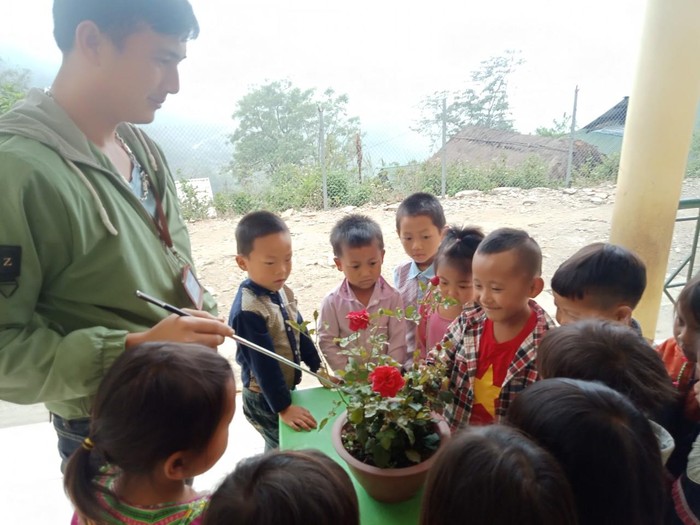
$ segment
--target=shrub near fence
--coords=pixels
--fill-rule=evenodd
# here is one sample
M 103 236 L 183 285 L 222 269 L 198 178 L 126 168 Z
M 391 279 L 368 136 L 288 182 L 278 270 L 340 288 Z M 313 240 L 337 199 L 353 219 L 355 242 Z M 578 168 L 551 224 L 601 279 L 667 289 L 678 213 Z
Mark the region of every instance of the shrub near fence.
M 301 209 L 318 210 L 323 209 L 323 193 L 321 172 L 319 167 L 303 167 L 288 165 L 276 170 L 272 175 L 254 183 L 247 184 L 237 190 L 220 192 L 214 196 L 214 205 L 219 215 L 240 215 L 256 209 L 266 209 L 279 212 L 289 209 Z M 357 173 L 335 170 L 327 172 L 328 207 L 358 206 L 398 201 L 415 192 L 423 191 L 441 195 L 442 172 L 440 163 L 427 161 L 403 166 L 386 166 L 380 169 L 376 175 L 366 178 L 360 183 Z M 564 181 L 550 178 L 550 168 L 544 160 L 534 154 L 518 166 L 507 166 L 502 158 L 487 165 L 474 166 L 464 163 L 455 163 L 448 166 L 446 176 L 446 194 L 451 197 L 462 190 L 477 190 L 486 191 L 505 186 L 527 189 L 537 187 L 555 187 L 563 185 Z M 616 179 L 619 156 L 612 156 L 596 166 L 582 165 L 572 176 L 574 184 L 583 185 Z

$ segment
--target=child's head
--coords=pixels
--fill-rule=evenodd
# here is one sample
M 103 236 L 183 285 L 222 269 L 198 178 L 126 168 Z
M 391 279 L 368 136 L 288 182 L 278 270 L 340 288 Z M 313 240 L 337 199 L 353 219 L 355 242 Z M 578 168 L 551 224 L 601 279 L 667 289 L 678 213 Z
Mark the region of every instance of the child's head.
M 104 376 L 96 395 L 92 411 L 89 439 L 94 448 L 84 445 L 71 456 L 67 465 L 64 483 L 67 493 L 80 515 L 100 522 L 100 507 L 95 496 L 93 479 L 97 474 L 93 455 L 118 468 L 124 475 L 145 476 L 179 482 L 203 473 L 213 466 L 225 451 L 228 441 L 228 428 L 235 410 L 235 387 L 231 367 L 227 360 L 207 347 L 192 344 L 159 342 L 142 344 L 121 354 Z
M 444 212 L 439 200 L 433 195 L 428 193 L 415 193 L 403 200 L 397 209 L 396 220 L 396 228 L 403 247 L 408 256 L 423 270 L 432 264 L 441 240 L 442 231 L 446 224 Z
M 486 314 L 494 323 L 517 324 L 526 320 L 530 314 L 528 300 L 537 296 L 543 288 L 541 273 L 542 255 L 539 245 L 523 230 L 508 228 L 501 228 L 490 233 L 479 245 L 473 258 L 472 271 L 474 290 L 474 299 L 485 310 Z
M 279 291 L 283 286 L 292 271 L 292 249 L 290 232 L 287 226 L 281 218 L 268 211 L 256 211 L 246 215 L 241 219 L 236 228 L 237 255 L 236 260 L 238 265 L 242 270 L 247 272 L 250 279 L 257 284 L 271 291 Z
M 629 327 L 617 323 L 591 319 L 561 326 L 546 333 L 538 348 L 537 367 L 541 378 L 561 377 L 601 382 L 627 396 L 638 409 L 650 416 L 676 400 L 676 391 L 659 355 L 639 334 Z
M 466 522 L 506 525 L 516 522 L 522 525 L 575 525 L 576 517 L 573 496 L 564 472 L 552 456 L 518 431 L 500 424 L 486 427 L 473 427 L 452 438 L 440 453 L 429 473 L 421 507 L 420 525 L 449 525 Z
M 343 468 L 322 452 L 315 450 L 277 451 L 247 458 L 238 463 L 234 471 L 228 475 L 212 496 L 203 525 L 226 525 L 233 523 L 240 525 L 359 525 L 359 510 L 357 497 L 351 480 Z
M 439 285 L 442 295 L 456 300 L 462 305 L 473 300 L 472 271 L 472 260 L 479 244 L 484 238 L 484 234 L 479 228 L 471 227 L 463 228 L 451 227 L 446 229 L 435 259 L 435 272 L 439 279 Z
M 674 327 L 674 336 L 679 346 L 689 361 L 694 363 L 698 362 L 698 352 L 700 352 L 700 273 L 688 282 L 679 295 L 676 303 Z
M 523 431 L 555 457 L 564 469 L 572 488 L 581 525 L 617 525 L 621 523 L 632 523 L 639 525 L 662 523 L 664 500 L 664 476 L 659 445 L 649 422 L 624 396 L 602 384 L 569 379 L 544 379 L 528 387 L 515 398 L 509 409 L 508 419 L 511 424 Z
M 381 228 L 377 222 L 366 216 L 357 214 L 353 214 L 344 217 L 337 222 L 331 231 L 330 240 L 334 254 L 334 260 L 337 268 L 344 273 L 351 287 L 363 290 L 372 289 L 380 276 L 384 254 L 384 244 Z
M 605 243 L 593 243 L 581 249 L 563 263 L 556 271 L 551 282 L 557 313 L 557 321 L 562 324 L 586 318 L 597 318 L 629 324 L 633 310 L 641 298 L 646 286 L 646 267 L 639 257 L 629 250 L 617 245 Z

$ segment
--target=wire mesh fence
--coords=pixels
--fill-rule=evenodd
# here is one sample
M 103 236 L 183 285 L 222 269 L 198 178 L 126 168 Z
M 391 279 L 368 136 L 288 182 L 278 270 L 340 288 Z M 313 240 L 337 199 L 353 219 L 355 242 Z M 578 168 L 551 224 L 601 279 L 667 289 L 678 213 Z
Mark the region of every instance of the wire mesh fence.
M 289 145 L 261 141 L 257 153 L 261 162 L 245 169 L 237 164 L 233 130 L 204 131 L 190 138 L 190 144 L 183 144 L 175 127 L 155 128 L 151 131 L 164 148 L 178 179 L 209 178 L 213 192 L 213 202 L 202 202 L 203 209 L 197 206 L 197 199 L 184 183 L 184 194 L 191 219 L 210 217 L 212 206 L 219 215 L 244 213 L 261 208 L 279 211 L 290 209 L 323 209 L 398 201 L 419 190 L 449 196 L 470 190 L 490 191 L 500 187 L 530 188 L 585 187 L 616 181 L 627 107 L 627 97 L 590 123 L 579 127 L 566 122 L 571 130 L 540 130 L 535 134 L 524 134 L 511 129 L 473 125 L 467 125 L 445 138 L 444 145 L 422 158 L 405 162 L 406 152 L 400 150 L 403 129 L 381 140 L 366 141 L 361 132 L 347 135 L 341 144 L 319 109 L 308 122 L 305 140 L 312 145 L 305 157 Z M 700 176 L 700 142 L 696 137 L 691 148 L 687 176 Z

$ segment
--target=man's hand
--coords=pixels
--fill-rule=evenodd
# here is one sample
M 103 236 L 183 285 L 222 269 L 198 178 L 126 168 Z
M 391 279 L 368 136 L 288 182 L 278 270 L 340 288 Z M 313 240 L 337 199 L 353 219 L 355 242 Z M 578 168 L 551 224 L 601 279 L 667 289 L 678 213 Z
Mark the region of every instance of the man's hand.
M 225 337 L 233 335 L 233 329 L 222 320 L 204 311 L 188 309 L 183 309 L 191 316 L 179 316 L 174 314 L 164 319 L 147 331 L 127 334 L 126 345 L 127 350 L 141 343 L 152 341 L 165 341 L 201 344 L 215 349 L 224 342 Z
M 280 417 L 285 424 L 296 431 L 304 430 L 308 431 L 316 428 L 317 422 L 308 410 L 300 406 L 290 405 L 290 406 L 278 413 Z

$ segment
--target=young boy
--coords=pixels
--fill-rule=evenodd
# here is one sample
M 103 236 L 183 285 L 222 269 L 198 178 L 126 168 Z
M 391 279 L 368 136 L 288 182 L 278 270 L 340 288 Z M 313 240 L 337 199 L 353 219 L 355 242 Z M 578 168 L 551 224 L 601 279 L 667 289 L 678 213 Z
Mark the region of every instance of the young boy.
M 395 310 L 404 307 L 400 294 L 389 285 L 381 275 L 382 264 L 385 251 L 381 229 L 375 221 L 366 216 L 354 214 L 345 217 L 338 221 L 331 231 L 330 240 L 334 254 L 334 259 L 337 269 L 345 274 L 343 282 L 323 299 L 318 324 L 319 344 L 332 370 L 342 370 L 347 363 L 347 356 L 339 354 L 340 348 L 334 339 L 348 337 L 352 332 L 346 317 L 349 312 L 366 309 L 370 315 L 375 313 L 381 308 Z M 387 353 L 401 365 L 406 361 L 406 328 L 407 322 L 390 316 L 379 316 L 373 322 L 379 325 L 379 330 L 387 336 Z M 367 340 L 367 332 L 363 332 L 358 340 L 359 345 Z
M 623 247 L 607 243 L 593 243 L 581 249 L 562 264 L 555 273 L 551 282 L 555 305 L 557 307 L 556 318 L 561 325 L 587 318 L 597 318 L 621 323 L 629 326 L 641 334 L 641 327 L 632 317 L 632 312 L 641 298 L 646 286 L 646 267 L 637 255 Z
M 452 324 L 443 341 L 441 358 L 447 362 L 451 388 L 455 395 L 454 403 L 447 415 L 452 428 L 456 429 L 465 424 L 486 424 L 499 421 L 505 415 L 509 405 L 517 394 L 537 379 L 536 350 L 542 337 L 555 323 L 533 299 L 542 291 L 541 265 L 542 257 L 538 244 L 523 230 L 504 228 L 492 232 L 480 243 L 473 258 L 472 275 L 476 306 L 466 308 L 457 320 Z
M 415 193 L 406 198 L 397 209 L 396 222 L 397 233 L 404 249 L 410 260 L 403 263 L 396 267 L 394 271 L 394 285 L 401 295 L 405 309 L 410 306 L 417 307 L 417 303 L 422 299 L 423 293 L 419 283 L 426 285 L 435 276 L 434 262 L 446 223 L 444 212 L 439 200 L 433 195 L 426 193 Z M 407 353 L 411 357 L 416 347 L 416 326 L 412 323 L 407 323 Z
M 272 213 L 258 210 L 243 217 L 236 228 L 237 251 L 236 262 L 240 268 L 248 273 L 248 278 L 240 285 L 230 313 L 229 324 L 237 334 L 294 362 L 304 361 L 313 372 L 319 369 L 320 358 L 311 339 L 304 337 L 287 325 L 287 320 L 292 319 L 302 322 L 292 291 L 285 284 L 292 267 L 292 250 L 290 233 L 284 221 Z M 291 392 L 301 380 L 300 372 L 243 345 L 238 345 L 236 360 L 241 366 L 243 410 L 245 417 L 263 435 L 267 451 L 278 447 L 278 417 L 295 431 L 308 430 L 316 427 L 316 421 L 306 408 L 291 404 Z

